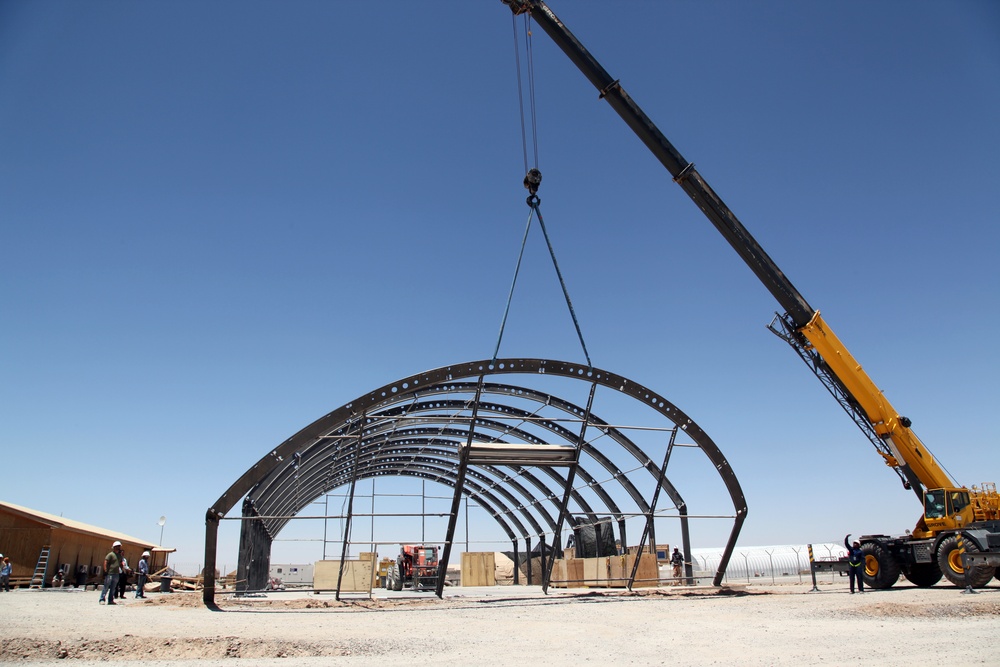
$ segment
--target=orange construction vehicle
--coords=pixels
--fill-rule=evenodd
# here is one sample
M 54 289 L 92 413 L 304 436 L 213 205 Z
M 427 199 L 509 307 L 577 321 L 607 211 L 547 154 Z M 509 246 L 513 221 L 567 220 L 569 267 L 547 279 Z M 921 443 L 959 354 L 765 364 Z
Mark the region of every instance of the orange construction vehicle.
M 402 545 L 396 560 L 389 569 L 386 578 L 385 588 L 389 590 L 400 591 L 405 587 L 411 588 L 415 591 L 420 590 L 436 590 L 439 576 L 438 546 L 416 545 Z

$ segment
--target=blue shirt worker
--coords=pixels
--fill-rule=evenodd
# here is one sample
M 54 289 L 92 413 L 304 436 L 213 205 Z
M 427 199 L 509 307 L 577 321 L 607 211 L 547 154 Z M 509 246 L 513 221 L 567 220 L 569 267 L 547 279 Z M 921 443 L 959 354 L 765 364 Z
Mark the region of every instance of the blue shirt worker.
M 9 582 L 12 571 L 12 564 L 9 558 L 0 554 L 0 558 L 2 558 L 2 566 L 0 566 L 0 589 L 4 592 L 10 592 L 10 587 Z
M 145 598 L 144 591 L 144 586 L 148 578 L 149 570 L 148 560 L 150 557 L 150 552 L 144 551 L 137 565 L 137 582 L 135 599 Z
M 848 557 L 850 588 L 851 595 L 855 592 L 855 580 L 857 581 L 858 593 L 863 593 L 863 574 L 865 561 L 865 557 L 859 541 L 855 540 L 853 544 L 849 544 L 850 533 L 845 538 L 844 544 L 848 552 Z

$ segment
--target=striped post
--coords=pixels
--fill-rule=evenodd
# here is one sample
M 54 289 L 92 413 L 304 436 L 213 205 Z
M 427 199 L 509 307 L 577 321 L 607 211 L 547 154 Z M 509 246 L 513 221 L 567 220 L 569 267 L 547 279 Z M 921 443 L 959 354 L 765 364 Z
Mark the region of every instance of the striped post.
M 815 562 L 813 548 L 812 543 L 807 545 L 808 550 L 808 554 L 812 579 L 813 587 L 810 592 L 819 592 L 816 579 L 814 562 Z

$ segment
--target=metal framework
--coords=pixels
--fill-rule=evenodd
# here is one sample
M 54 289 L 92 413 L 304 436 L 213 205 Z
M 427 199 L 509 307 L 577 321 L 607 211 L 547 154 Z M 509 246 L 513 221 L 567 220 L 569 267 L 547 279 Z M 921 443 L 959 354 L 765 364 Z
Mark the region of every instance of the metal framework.
M 576 363 L 539 359 L 496 359 L 455 364 L 407 377 L 374 390 L 316 420 L 261 458 L 226 490 L 206 514 L 204 601 L 213 604 L 219 522 L 242 500 L 239 577 L 247 590 L 262 590 L 268 575 L 271 543 L 290 520 L 321 495 L 346 486 L 351 497 L 359 480 L 382 477 L 413 477 L 442 484 L 455 490 L 441 558 L 437 594 L 441 595 L 463 494 L 490 515 L 511 541 L 516 555 L 522 540 L 529 555 L 533 537 L 541 542 L 543 589 L 548 587 L 552 561 L 545 563 L 546 534 L 552 537 L 547 547 L 558 549 L 564 524 L 595 523 L 612 518 L 625 545 L 625 518 L 645 517 L 642 542 L 655 544 L 654 527 L 660 490 L 666 494 L 679 521 L 684 553 L 691 553 L 688 506 L 666 473 L 679 432 L 704 453 L 724 483 L 733 505 L 733 526 L 713 583 L 719 586 L 748 510 L 742 490 L 725 457 L 708 435 L 671 402 L 645 387 L 613 373 Z M 646 430 L 645 438 L 657 444 L 641 446 L 630 429 L 643 427 L 619 426 L 598 417 L 599 391 L 626 395 L 661 415 L 666 426 Z M 583 405 L 528 383 L 579 392 Z M 346 555 L 347 530 L 341 559 Z M 694 576 L 688 563 L 686 577 Z

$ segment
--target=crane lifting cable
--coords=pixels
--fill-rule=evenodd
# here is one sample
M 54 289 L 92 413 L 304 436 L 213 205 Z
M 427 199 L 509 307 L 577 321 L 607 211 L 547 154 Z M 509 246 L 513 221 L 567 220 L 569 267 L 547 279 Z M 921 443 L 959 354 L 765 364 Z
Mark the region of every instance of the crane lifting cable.
M 534 89 L 533 56 L 531 22 L 530 14 L 525 14 L 522 18 L 524 22 L 525 50 L 525 61 L 527 72 L 527 92 L 530 117 L 530 130 L 533 153 L 533 162 L 531 167 L 538 168 L 538 150 L 536 113 Z M 524 92 L 525 84 L 522 79 L 520 46 L 518 32 L 518 19 L 517 15 L 512 15 L 512 28 L 515 66 L 517 78 L 518 99 L 521 131 L 522 147 L 525 173 L 529 171 L 528 154 L 528 141 L 524 107 Z
M 589 368 L 593 367 L 569 293 L 557 261 L 553 245 L 546 229 L 540 209 L 540 198 L 536 195 L 543 176 L 538 168 L 537 118 L 534 93 L 533 59 L 531 45 L 530 15 L 525 15 L 525 44 L 530 115 L 530 131 L 533 149 L 534 166 L 529 168 L 528 161 L 527 136 L 524 107 L 524 100 L 517 32 L 517 19 L 515 15 L 513 24 L 516 64 L 518 83 L 518 94 L 521 123 L 522 147 L 526 172 L 523 183 L 529 194 L 526 201 L 530 209 L 518 257 L 493 356 L 493 362 L 498 358 L 501 343 L 532 220 L 536 215 L 543 235 L 573 323 Z

